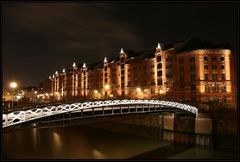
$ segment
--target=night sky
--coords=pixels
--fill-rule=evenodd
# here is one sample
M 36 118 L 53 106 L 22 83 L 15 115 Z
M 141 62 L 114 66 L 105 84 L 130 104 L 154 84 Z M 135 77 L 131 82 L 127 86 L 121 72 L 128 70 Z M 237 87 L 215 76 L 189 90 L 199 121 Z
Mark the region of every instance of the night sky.
M 154 48 L 158 42 L 165 44 L 187 39 L 188 37 L 193 36 L 215 43 L 230 43 L 235 53 L 238 45 L 238 2 L 191 3 L 193 2 L 181 3 L 172 2 L 170 3 L 141 3 L 137 2 L 127 3 L 27 3 L 11 3 L 1 2 L 2 38 L 2 65 L 3 85 L 6 89 L 10 81 L 14 80 L 18 82 L 21 87 L 31 86 L 35 86 L 57 70 L 61 72 L 63 68 L 70 69 L 73 62 L 81 62 L 92 63 L 107 56 L 117 55 L 121 47 L 138 51 Z

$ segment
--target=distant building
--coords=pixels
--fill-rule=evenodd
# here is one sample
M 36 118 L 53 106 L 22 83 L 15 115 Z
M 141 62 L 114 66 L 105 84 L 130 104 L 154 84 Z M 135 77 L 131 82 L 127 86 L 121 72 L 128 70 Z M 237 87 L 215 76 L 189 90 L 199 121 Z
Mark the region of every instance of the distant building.
M 22 89 L 24 95 L 24 99 L 26 99 L 30 102 L 36 102 L 37 101 L 38 87 L 26 87 Z
M 117 57 L 109 58 L 105 58 L 101 61 L 90 65 L 89 66 L 85 63 L 78 67 L 76 63 L 73 63 L 72 69 L 67 70 L 63 69 L 60 73 L 58 71 L 43 82 L 44 93 L 55 98 L 56 100 L 99 99 L 111 98 L 156 99 L 163 99 L 184 102 L 198 103 L 221 102 L 234 104 L 234 88 L 232 85 L 233 72 L 232 63 L 232 52 L 227 44 L 217 45 L 206 42 L 196 38 L 190 38 L 188 40 L 167 45 L 158 44 L 156 48 L 140 52 L 136 52 L 128 50 L 121 49 Z

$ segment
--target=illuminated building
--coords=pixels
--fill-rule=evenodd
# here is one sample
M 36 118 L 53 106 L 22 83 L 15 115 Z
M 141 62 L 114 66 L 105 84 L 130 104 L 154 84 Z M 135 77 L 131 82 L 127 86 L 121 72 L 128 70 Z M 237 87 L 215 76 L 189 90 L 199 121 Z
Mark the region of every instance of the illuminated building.
M 85 63 L 78 67 L 74 62 L 72 69 L 60 73 L 56 72 L 45 81 L 46 93 L 53 94 L 56 98 L 65 100 L 80 99 L 93 99 L 116 98 L 136 98 L 147 99 L 151 98 L 196 103 L 202 103 L 211 101 L 232 103 L 234 102 L 232 82 L 233 73 L 231 67 L 231 51 L 227 45 L 216 45 L 194 38 L 188 40 L 168 45 L 158 43 L 156 48 L 147 51 L 137 52 L 121 49 L 118 55 L 112 58 L 104 58 L 100 61 L 89 65 Z

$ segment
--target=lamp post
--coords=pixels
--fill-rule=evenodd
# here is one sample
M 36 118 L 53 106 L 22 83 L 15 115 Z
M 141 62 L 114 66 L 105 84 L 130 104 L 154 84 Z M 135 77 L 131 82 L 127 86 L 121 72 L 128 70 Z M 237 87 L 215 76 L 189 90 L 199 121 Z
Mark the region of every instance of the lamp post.
M 35 102 L 37 102 L 37 91 L 34 91 L 35 97 Z
M 10 87 L 12 90 L 12 107 L 13 107 L 14 93 L 15 88 L 17 87 L 17 83 L 16 82 L 12 82 L 10 83 Z

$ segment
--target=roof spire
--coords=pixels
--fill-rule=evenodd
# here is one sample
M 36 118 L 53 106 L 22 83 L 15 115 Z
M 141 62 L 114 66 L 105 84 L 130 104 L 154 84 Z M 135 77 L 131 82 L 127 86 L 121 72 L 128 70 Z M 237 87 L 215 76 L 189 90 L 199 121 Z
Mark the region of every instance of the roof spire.
M 158 45 L 156 49 L 158 49 L 162 50 L 159 42 Z
M 72 66 L 75 67 L 76 67 L 75 61 Z
M 122 47 L 120 53 L 124 53 L 123 49 Z
M 86 68 L 86 63 L 84 63 L 83 66 L 83 68 Z
M 105 56 L 104 61 L 104 63 L 107 63 L 107 58 Z

